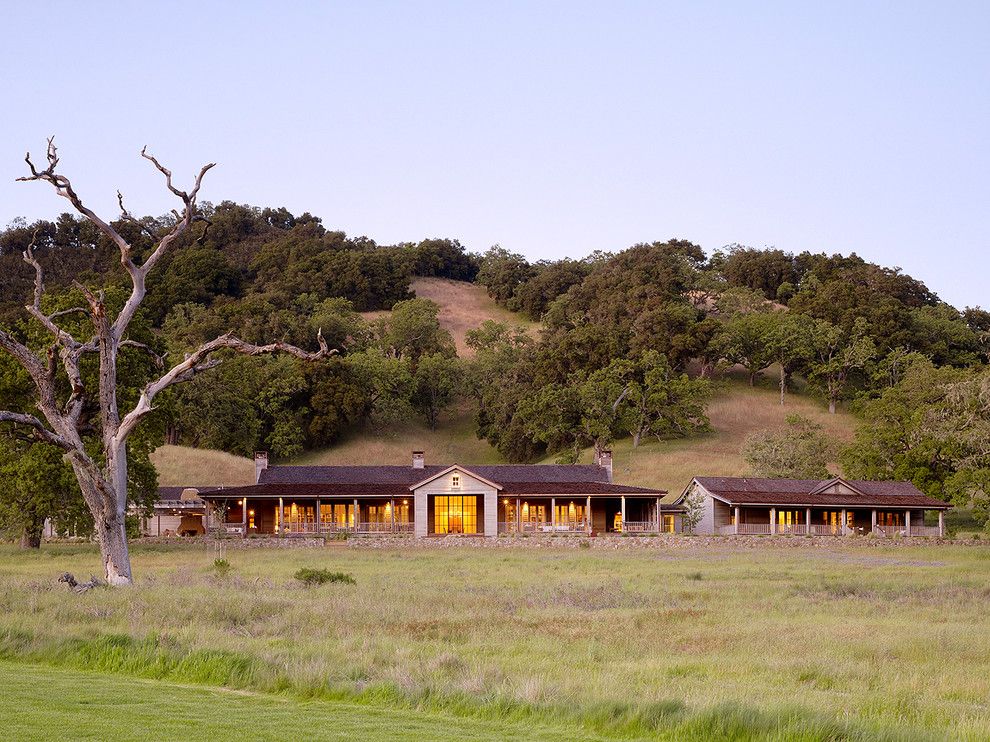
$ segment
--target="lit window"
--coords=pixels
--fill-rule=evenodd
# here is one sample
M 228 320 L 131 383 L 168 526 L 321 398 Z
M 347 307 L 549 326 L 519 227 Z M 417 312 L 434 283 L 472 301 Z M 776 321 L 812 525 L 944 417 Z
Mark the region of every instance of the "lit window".
M 453 476 L 452 474 L 452 487 L 455 488 L 459 488 L 460 486 L 460 477 L 458 474 L 454 474 Z

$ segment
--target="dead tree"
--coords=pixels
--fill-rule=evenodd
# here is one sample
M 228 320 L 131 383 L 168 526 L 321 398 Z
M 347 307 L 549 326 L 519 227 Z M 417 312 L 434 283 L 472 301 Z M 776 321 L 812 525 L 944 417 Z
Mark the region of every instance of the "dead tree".
M 144 387 L 134 408 L 121 412 L 118 402 L 118 353 L 122 347 L 133 346 L 151 352 L 150 348 L 128 338 L 128 328 L 146 294 L 147 276 L 196 221 L 204 221 L 197 208 L 197 198 L 204 176 L 215 164 L 203 166 L 188 193 L 174 186 L 171 173 L 143 148 L 141 154 L 164 176 L 167 189 L 182 202 L 182 210 L 173 210 L 174 221 L 162 235 L 154 235 L 154 248 L 140 265 L 131 244 L 111 225 L 85 206 L 65 176 L 55 172 L 59 161 L 53 139 L 48 140 L 46 169 L 37 169 L 28 153 L 25 159 L 31 174 L 17 180 L 50 182 L 58 195 L 68 200 L 76 211 L 96 226 L 119 250 L 121 264 L 131 279 L 131 290 L 125 305 L 114 318 L 108 310 L 102 293 L 77 283 L 88 305 L 48 314 L 41 307 L 45 290 L 43 268 L 34 255 L 33 242 L 22 257 L 35 271 L 34 297 L 25 310 L 45 328 L 52 340 L 43 353 L 37 353 L 0 329 L 0 348 L 10 354 L 32 378 L 36 393 L 35 406 L 39 414 L 0 410 L 0 423 L 7 422 L 28 430 L 39 440 L 59 447 L 72 467 L 93 520 L 108 585 L 130 585 L 132 578 L 125 527 L 128 492 L 127 441 L 142 420 L 153 411 L 155 395 L 221 363 L 211 355 L 225 349 L 250 356 L 283 352 L 307 361 L 317 361 L 331 354 L 320 332 L 317 336 L 320 350 L 313 353 L 282 342 L 260 345 L 249 344 L 229 333 L 205 343 Z M 100 456 L 95 458 L 85 451 L 83 432 L 88 423 L 81 418 L 88 402 L 98 403 Z M 57 320 L 69 313 L 86 314 L 94 328 L 91 336 L 78 338 L 61 327 Z M 99 371 L 95 390 L 86 388 L 81 371 L 81 360 L 86 354 L 98 355 Z M 138 224 L 147 235 L 149 230 L 126 210 L 118 191 L 122 220 Z M 66 380 L 68 392 L 59 393 Z

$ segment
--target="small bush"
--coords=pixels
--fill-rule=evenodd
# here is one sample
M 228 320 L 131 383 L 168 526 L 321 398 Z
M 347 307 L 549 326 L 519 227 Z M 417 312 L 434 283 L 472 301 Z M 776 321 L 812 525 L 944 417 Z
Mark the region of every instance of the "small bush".
M 581 540 L 579 543 L 579 548 L 586 549 L 590 549 L 591 547 L 590 541 L 586 540 Z
M 700 581 L 704 578 L 701 572 L 693 572 L 686 575 L 686 579 L 693 581 Z
M 227 577 L 232 569 L 232 566 L 226 558 L 216 558 L 213 563 L 213 570 L 217 577 Z
M 301 568 L 294 574 L 294 578 L 307 586 L 315 586 L 330 583 L 356 584 L 356 580 L 351 575 L 341 572 L 334 572 L 324 569 Z
M 347 532 L 341 531 L 337 531 L 332 535 L 331 539 L 335 541 L 346 541 L 349 535 Z

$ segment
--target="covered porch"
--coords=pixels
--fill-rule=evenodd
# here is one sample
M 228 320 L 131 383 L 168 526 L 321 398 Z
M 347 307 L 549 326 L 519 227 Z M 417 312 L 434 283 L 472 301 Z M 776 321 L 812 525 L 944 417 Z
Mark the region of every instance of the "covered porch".
M 216 531 L 233 536 L 268 535 L 272 536 L 354 534 L 412 534 L 414 513 L 412 497 L 396 498 L 301 498 L 287 497 L 275 498 L 250 497 L 229 499 L 212 498 L 206 516 L 206 532 Z
M 721 535 L 801 535 L 824 536 L 872 535 L 880 537 L 944 537 L 944 511 L 938 510 L 938 525 L 925 525 L 925 510 L 852 507 L 804 507 L 732 506 L 716 502 L 717 533 Z
M 677 510 L 671 508 L 665 513 L 659 497 L 647 496 L 576 497 L 572 495 L 542 497 L 502 497 L 498 503 L 498 534 L 541 534 L 648 533 L 675 532 Z

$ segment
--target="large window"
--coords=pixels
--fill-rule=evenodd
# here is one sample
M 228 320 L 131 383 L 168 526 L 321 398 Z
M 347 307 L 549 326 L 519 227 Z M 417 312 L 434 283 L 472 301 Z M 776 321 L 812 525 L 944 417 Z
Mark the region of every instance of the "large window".
M 477 496 L 472 495 L 466 496 L 457 495 L 455 496 L 436 496 L 434 503 L 434 532 L 438 534 L 477 534 Z

